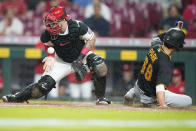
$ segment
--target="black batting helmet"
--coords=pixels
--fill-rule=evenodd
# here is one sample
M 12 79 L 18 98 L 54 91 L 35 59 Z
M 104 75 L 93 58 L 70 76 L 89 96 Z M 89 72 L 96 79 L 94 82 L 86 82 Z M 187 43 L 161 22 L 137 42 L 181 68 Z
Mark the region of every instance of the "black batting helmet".
M 185 35 L 183 31 L 181 29 L 177 28 L 172 28 L 168 30 L 165 35 L 163 41 L 165 46 L 169 48 L 175 48 L 177 50 L 181 49 L 185 43 L 184 41 L 185 37 Z

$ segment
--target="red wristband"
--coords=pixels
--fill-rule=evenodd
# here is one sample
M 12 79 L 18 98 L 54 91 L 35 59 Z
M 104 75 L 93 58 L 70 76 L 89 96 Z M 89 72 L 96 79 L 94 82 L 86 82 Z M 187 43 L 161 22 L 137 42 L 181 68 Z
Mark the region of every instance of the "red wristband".
M 81 54 L 85 55 L 91 50 L 85 47 L 84 46 L 81 52 Z

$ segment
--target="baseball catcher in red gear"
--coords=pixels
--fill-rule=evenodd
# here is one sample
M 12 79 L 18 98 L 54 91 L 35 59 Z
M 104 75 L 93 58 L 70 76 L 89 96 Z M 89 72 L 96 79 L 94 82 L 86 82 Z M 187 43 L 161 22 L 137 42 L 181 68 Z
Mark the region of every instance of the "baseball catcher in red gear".
M 106 99 L 105 96 L 106 79 L 107 69 L 104 59 L 91 51 L 93 49 L 94 45 L 96 39 L 94 34 L 89 27 L 82 22 L 81 21 L 73 20 L 67 15 L 64 7 L 55 6 L 44 17 L 43 21 L 46 28 L 41 35 L 40 40 L 45 44 L 47 53 L 47 48 L 52 46 L 55 50 L 54 54 L 49 54 L 48 57 L 44 58 L 43 63 L 44 61 L 44 67 L 43 67 L 45 71 L 43 75 L 37 83 L 30 84 L 30 85 L 24 88 L 19 92 L 13 95 L 7 95 L 2 97 L 4 102 L 23 102 L 33 98 L 33 99 L 41 97 L 48 94 L 55 86 L 56 82 L 60 80 L 64 77 L 74 72 L 76 80 L 79 81 L 83 80 L 87 72 L 92 72 L 92 78 L 94 83 L 95 89 L 95 94 L 97 98 L 96 104 L 110 104 L 111 102 Z

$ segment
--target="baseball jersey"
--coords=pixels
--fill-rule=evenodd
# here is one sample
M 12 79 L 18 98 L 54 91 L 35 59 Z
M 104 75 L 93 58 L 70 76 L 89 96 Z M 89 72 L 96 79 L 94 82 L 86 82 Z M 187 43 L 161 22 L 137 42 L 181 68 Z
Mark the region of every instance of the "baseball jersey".
M 46 30 L 42 33 L 40 38 L 43 43 L 48 43 L 46 42 L 50 41 L 53 43 L 56 54 L 61 58 L 64 62 L 71 63 L 78 58 L 82 49 L 85 44 L 85 41 L 91 40 L 93 38 L 94 34 L 88 27 L 87 25 L 82 22 L 70 19 L 68 20 L 67 21 L 67 28 L 64 34 L 59 34 L 55 40 L 52 40 L 50 35 L 48 31 Z
M 144 94 L 151 97 L 154 96 L 156 96 L 156 86 L 160 84 L 162 84 L 167 88 L 170 82 L 172 74 L 172 67 L 173 65 L 170 59 L 170 56 L 168 56 L 161 47 L 155 47 L 150 49 L 148 52 L 141 70 L 138 77 L 138 84 L 141 90 L 144 91 Z

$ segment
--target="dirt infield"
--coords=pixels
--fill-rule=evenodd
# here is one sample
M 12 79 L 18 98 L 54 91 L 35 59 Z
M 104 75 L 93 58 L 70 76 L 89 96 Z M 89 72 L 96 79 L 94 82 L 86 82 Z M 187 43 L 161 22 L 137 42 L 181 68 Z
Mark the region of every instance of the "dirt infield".
M 127 106 L 120 104 L 102 105 L 96 105 L 92 102 L 62 102 L 56 101 L 58 102 L 44 101 L 33 101 L 29 103 L 6 103 L 0 102 L 0 108 L 3 107 L 47 107 L 64 108 L 74 108 L 78 109 L 80 108 L 91 109 L 108 110 L 120 110 L 137 111 L 155 111 L 153 112 L 160 111 L 181 111 L 196 112 L 196 107 L 182 108 L 173 108 L 161 109 L 157 107 L 145 108 L 138 105 L 136 106 Z

